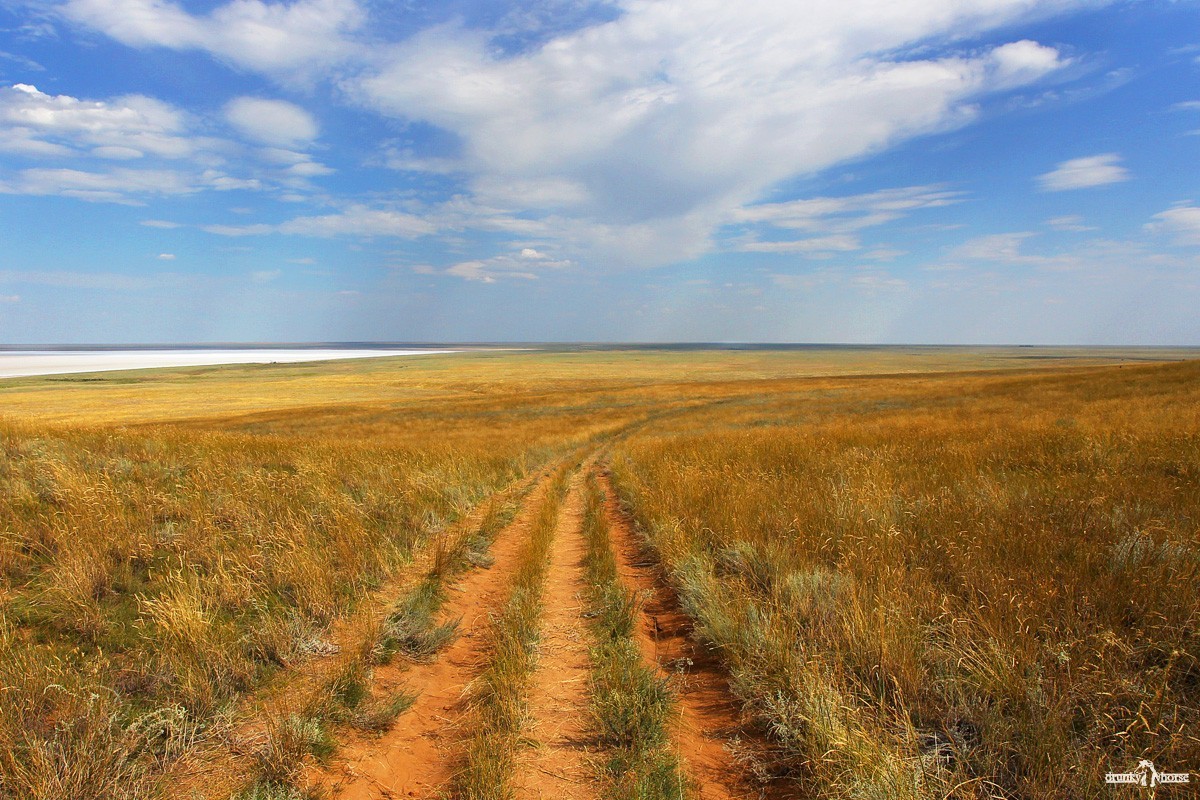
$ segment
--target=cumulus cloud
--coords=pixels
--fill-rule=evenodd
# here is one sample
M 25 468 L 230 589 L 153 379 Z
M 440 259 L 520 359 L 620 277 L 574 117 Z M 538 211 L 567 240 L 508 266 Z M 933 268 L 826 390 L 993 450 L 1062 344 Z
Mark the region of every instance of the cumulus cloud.
M 1177 244 L 1188 245 L 1200 245 L 1200 208 L 1189 203 L 1180 205 L 1154 215 L 1153 221 L 1145 226 L 1150 232 L 1170 235 Z
M 176 256 L 172 253 L 160 253 L 157 257 L 157 259 L 162 260 L 175 260 Z
M 309 235 L 418 235 L 454 216 L 458 227 L 554 241 L 565 257 L 615 265 L 653 265 L 692 258 L 712 249 L 723 225 L 775 225 L 735 217 L 780 182 L 878 151 L 910 138 L 959 126 L 977 117 L 979 101 L 990 93 L 1026 87 L 1069 63 L 1055 48 L 1026 39 L 979 49 L 955 44 L 1026 17 L 1079 5 L 1084 0 L 967 0 L 951 3 L 827 0 L 803 5 L 757 0 L 732 5 L 716 0 L 625 0 L 597 21 L 579 17 L 573 30 L 544 25 L 518 49 L 499 43 L 512 19 L 489 31 L 454 22 L 428 28 L 391 45 L 365 35 L 366 5 L 350 0 L 299 0 L 289 3 L 231 0 L 202 15 L 170 0 L 66 0 L 63 15 L 132 46 L 204 50 L 229 63 L 281 78 L 306 77 L 339 62 L 338 87 L 363 106 L 388 116 L 433 124 L 461 145 L 454 154 L 391 151 L 385 162 L 394 168 L 459 175 L 468 192 L 460 209 L 437 208 L 428 220 L 364 210 L 294 220 L 275 229 Z M 275 180 L 297 186 L 329 169 L 306 158 L 287 163 L 288 155 L 317 136 L 316 124 L 304 110 L 283 102 L 241 97 L 226 109 L 229 121 L 245 136 L 273 148 L 281 168 Z M 849 244 L 852 231 L 807 231 L 798 216 L 793 229 L 815 234 L 786 243 L 743 237 L 743 245 L 798 252 L 808 239 L 839 235 L 829 243 Z M 858 215 L 863 226 L 908 210 L 882 208 Z
M 127 204 L 140 204 L 136 197 L 150 195 L 166 196 L 186 194 L 197 190 L 190 178 L 181 172 L 166 170 L 142 170 L 120 169 L 99 172 L 61 168 L 33 168 L 20 171 L 14 180 L 0 182 L 0 193 L 38 195 L 59 195 L 95 202 L 109 202 Z
M 1115 152 L 1063 161 L 1052 171 L 1038 176 L 1037 181 L 1042 189 L 1048 191 L 1061 191 L 1102 186 L 1125 181 L 1131 177 L 1129 171 L 1119 164 L 1121 158 Z
M 280 148 L 288 148 L 305 145 L 318 136 L 318 127 L 315 120 L 308 112 L 296 105 L 286 101 L 251 97 L 239 97 L 229 102 L 224 109 L 226 120 L 243 135 L 253 140 Z M 278 156 L 278 151 L 269 154 Z
M 736 4 L 705 0 L 698 2 L 628 2 L 617 19 L 564 34 L 516 55 L 499 54 L 484 34 L 451 26 L 428 30 L 391 49 L 382 65 L 350 85 L 362 103 L 387 114 L 431 122 L 457 135 L 463 144 L 461 166 L 474 175 L 473 188 L 485 199 L 514 204 L 523 202 L 504 188 L 522 182 L 539 188 L 531 205 L 609 229 L 650 224 L 709 235 L 735 209 L 760 197 L 768 187 L 788 177 L 814 172 L 920 134 L 953 127 L 974 118 L 976 99 L 989 92 L 1026 85 L 1064 65 L 1055 49 L 1025 39 L 978 52 L 944 53 L 924 58 L 889 54 L 934 37 L 982 30 L 1026 14 L 1029 4 L 1004 0 L 950 4 L 847 2 L 798 5 L 762 1 Z M 668 260 L 684 257 L 690 243 L 681 239 L 657 255 Z
M 571 266 L 570 260 L 557 260 L 533 248 L 522 248 L 518 253 L 500 255 L 484 260 L 470 260 L 457 263 L 441 271 L 444 274 L 472 281 L 492 283 L 505 279 L 536 280 L 543 271 L 561 269 Z M 417 268 L 417 272 L 431 274 L 439 271 L 427 266 Z
M 68 95 L 49 95 L 28 84 L 16 84 L 9 87 L 0 87 L 0 149 L 30 156 L 55 157 L 90 155 L 104 159 L 121 160 L 137 159 L 147 155 L 176 159 L 193 156 L 200 143 L 187 134 L 186 115 L 168 104 L 142 95 L 130 95 L 107 101 L 82 100 Z
M 67 0 L 60 12 L 69 19 L 100 31 L 125 44 L 136 47 L 156 46 L 180 50 L 194 49 L 206 51 L 223 60 L 238 66 L 278 74 L 290 74 L 329 65 L 343 60 L 356 51 L 347 36 L 363 24 L 366 15 L 354 0 L 301 0 L 291 3 L 270 3 L 259 0 L 236 0 L 226 3 L 203 15 L 191 14 L 180 5 L 166 0 Z
M 998 86 L 1017 86 L 1026 84 L 1066 65 L 1070 60 L 1063 59 L 1056 49 L 1027 39 L 998 46 L 990 52 L 990 57 L 995 74 L 994 79 Z

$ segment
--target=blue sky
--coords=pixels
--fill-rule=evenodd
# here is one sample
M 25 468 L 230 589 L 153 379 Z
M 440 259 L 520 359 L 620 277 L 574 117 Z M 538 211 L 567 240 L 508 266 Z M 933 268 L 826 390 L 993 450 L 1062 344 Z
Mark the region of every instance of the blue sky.
M 1194 2 L 1089 3 L 1066 0 L 821 0 L 817 2 L 677 0 L 490 2 L 63 0 L 0 0 L 0 342 L 350 341 L 747 341 L 979 343 L 1200 344 L 1200 12 Z

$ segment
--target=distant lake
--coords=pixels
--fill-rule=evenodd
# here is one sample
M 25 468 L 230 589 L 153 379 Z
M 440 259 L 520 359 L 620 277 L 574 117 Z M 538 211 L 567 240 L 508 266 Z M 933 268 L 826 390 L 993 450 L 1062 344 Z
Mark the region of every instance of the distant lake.
M 0 350 L 0 378 L 154 368 L 266 363 L 295 363 L 345 359 L 409 356 L 459 352 L 454 350 L 312 349 L 166 349 L 20 350 Z

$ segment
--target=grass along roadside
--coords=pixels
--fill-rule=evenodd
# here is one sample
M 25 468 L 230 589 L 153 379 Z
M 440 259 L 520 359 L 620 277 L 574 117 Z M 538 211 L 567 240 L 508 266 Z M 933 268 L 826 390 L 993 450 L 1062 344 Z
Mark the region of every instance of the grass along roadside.
M 591 653 L 593 668 L 590 683 L 591 707 L 596 738 L 607 751 L 607 759 L 598 763 L 603 783 L 602 796 L 608 800 L 681 800 L 691 794 L 670 737 L 670 730 L 677 713 L 669 685 L 645 662 L 634 637 L 638 614 L 636 597 L 627 590 L 620 579 L 604 509 L 604 497 L 593 473 L 586 482 L 583 530 L 586 545 L 585 568 L 588 582 L 587 609 L 594 644 Z
M 470 687 L 470 733 L 465 744 L 463 764 L 452 780 L 450 796 L 462 800 L 500 800 L 510 798 L 515 754 L 519 747 L 521 731 L 526 722 L 529 681 L 537 661 L 536 647 L 539 634 L 549 550 L 553 539 L 561 501 L 574 466 L 563 466 L 555 476 L 530 531 L 528 541 L 520 557 L 506 602 L 492 622 L 489 659 Z
M 665 565 L 700 636 L 720 649 L 736 692 L 778 745 L 770 773 L 790 775 L 832 797 L 1103 797 L 1105 771 L 1119 771 L 1143 758 L 1174 764 L 1197 763 L 1200 748 L 1192 732 L 1200 715 L 1195 690 L 1200 641 L 1196 634 L 1198 467 L 1200 364 L 1179 364 L 1097 372 L 866 383 L 840 396 L 776 397 L 756 407 L 722 408 L 669 422 L 614 449 L 613 479 Z
M 438 617 L 448 587 L 468 568 L 490 565 L 489 549 L 496 535 L 510 522 L 535 482 L 527 480 L 491 496 L 471 524 L 455 525 L 437 534 L 424 559 L 428 566 L 423 576 L 394 603 L 388 613 L 361 633 L 355 650 L 342 656 L 331 673 L 310 692 L 299 712 L 285 707 L 271 715 L 263 741 L 255 750 L 258 774 L 238 798 L 310 797 L 311 793 L 304 766 L 314 759 L 323 763 L 337 749 L 337 729 L 347 727 L 370 733 L 383 733 L 413 704 L 415 696 L 402 687 L 380 687 L 373 681 L 373 667 L 401 658 L 417 662 L 430 660 L 456 637 L 458 620 L 441 621 Z
M 495 536 L 513 520 L 522 502 L 534 484 L 527 481 L 516 491 L 495 495 L 487 502 L 478 526 L 466 527 L 456 535 L 440 536 L 434 543 L 430 566 L 423 579 L 395 604 L 382 623 L 372 653 L 373 660 L 384 664 L 397 655 L 413 660 L 429 659 L 453 639 L 458 625 L 458 620 L 438 622 L 437 615 L 446 598 L 446 589 L 451 582 L 469 568 L 490 566 L 492 561 L 488 553 Z
M 282 672 L 237 715 L 242 720 L 206 753 L 175 771 L 168 796 L 219 798 L 235 795 L 239 798 L 305 797 L 311 793 L 309 766 L 327 759 L 338 746 L 347 728 L 374 735 L 385 732 L 416 698 L 399 682 L 380 683 L 373 675 L 377 666 L 398 657 L 414 661 L 426 660 L 454 637 L 456 623 L 436 620 L 447 586 L 472 565 L 488 563 L 487 551 L 497 533 L 506 525 L 535 482 L 527 477 L 496 493 L 460 521 L 439 531 L 417 554 L 406 578 L 400 577 L 373 602 L 363 602 L 355 615 L 332 630 L 323 654 L 294 670 Z M 388 604 L 382 598 L 398 594 L 401 598 Z

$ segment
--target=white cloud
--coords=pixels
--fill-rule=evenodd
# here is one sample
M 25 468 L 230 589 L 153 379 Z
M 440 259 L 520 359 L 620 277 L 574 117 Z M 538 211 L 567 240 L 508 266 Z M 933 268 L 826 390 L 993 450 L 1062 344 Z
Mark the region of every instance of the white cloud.
M 943 187 L 925 187 L 931 196 L 880 196 L 851 210 L 820 210 L 821 197 L 809 206 L 738 212 L 784 180 L 888 148 L 905 139 L 966 124 L 976 117 L 981 97 L 1031 84 L 1070 63 L 1054 48 L 1026 39 L 978 49 L 955 44 L 1025 18 L 1081 5 L 1089 0 L 965 0 L 959 2 L 828 0 L 803 5 L 757 0 L 732 5 L 716 0 L 622 0 L 616 18 L 541 39 L 516 53 L 497 46 L 492 33 L 451 22 L 386 45 L 366 33 L 366 4 L 348 0 L 230 0 L 205 13 L 191 13 L 181 0 L 65 0 L 62 14 L 132 46 L 204 50 L 230 63 L 285 79 L 337 74 L 338 86 L 362 104 L 386 115 L 431 123 L 452 134 L 462 148 L 453 158 L 393 149 L 383 156 L 392 168 L 459 174 L 468 193 L 424 215 L 356 207 L 330 215 L 301 217 L 278 226 L 209 226 L 224 235 L 252 235 L 274 231 L 304 235 L 417 236 L 444 227 L 508 233 L 526 240 L 549 241 L 568 258 L 618 266 L 660 264 L 699 256 L 715 247 L 716 233 L 726 224 L 786 228 L 813 235 L 788 241 L 754 232 L 732 242 L 733 247 L 819 252 L 813 241 L 849 247 L 854 231 L 957 200 Z M 279 199 L 304 199 L 309 180 L 332 171 L 299 151 L 318 136 L 317 124 L 305 110 L 284 101 L 242 97 L 226 106 L 226 119 L 246 137 L 265 145 L 259 156 L 277 169 L 204 182 L 207 188 L 260 188 L 278 184 L 298 190 Z M 11 147 L 39 147 L 21 139 Z
M 260 223 L 245 225 L 203 225 L 202 230 L 214 234 L 233 237 L 263 235 L 274 233 L 319 237 L 349 236 L 414 238 L 436 232 L 437 228 L 433 222 L 413 214 L 387 209 L 374 209 L 361 205 L 354 205 L 337 214 L 297 217 L 277 225 Z
M 464 146 L 457 166 L 472 176 L 470 183 L 482 205 L 548 211 L 549 226 L 582 238 L 583 247 L 603 247 L 621 263 L 660 263 L 688 257 L 739 209 L 785 178 L 815 172 L 921 134 L 955 127 L 973 119 L 980 96 L 1029 84 L 1066 63 L 1054 49 L 1024 39 L 987 50 L 915 57 L 904 48 L 942 38 L 943 42 L 1016 20 L 1033 9 L 1025 0 L 974 0 L 958 3 L 848 1 L 798 4 L 754 0 L 733 5 L 717 0 L 629 0 L 619 18 L 562 35 L 514 55 L 502 55 L 482 33 L 449 26 L 427 30 L 394 47 L 369 75 L 345 83 L 365 105 L 390 115 L 428 121 L 455 134 Z M 655 246 L 614 247 L 620 240 L 655 239 Z
M 139 204 L 135 197 L 141 195 L 179 195 L 194 192 L 196 188 L 188 177 L 182 173 L 168 170 L 146 170 L 116 169 L 106 172 L 96 172 L 62 168 L 33 168 L 20 171 L 15 181 L 0 182 L 0 193 L 38 195 L 61 195 L 94 202 L 110 202 L 128 204 Z
M 945 207 L 962 201 L 964 194 L 939 185 L 930 185 L 888 189 L 862 194 L 839 197 L 815 197 L 779 203 L 756 204 L 739 209 L 732 214 L 732 222 L 745 224 L 756 223 L 768 224 L 775 227 L 810 232 L 828 232 L 847 233 L 887 223 L 922 209 Z
M 409 238 L 435 233 L 436 228 L 431 222 L 415 215 L 393 210 L 375 209 L 360 205 L 355 205 L 339 213 L 331 215 L 299 217 L 279 225 L 278 229 L 281 233 L 323 237 L 343 235 L 376 236 L 390 236 Z
M 834 252 L 847 252 L 861 249 L 861 245 L 856 237 L 848 235 L 834 235 L 822 237 L 813 237 L 799 240 L 758 242 L 746 242 L 736 249 L 747 252 L 786 253 L 804 253 L 818 255 Z
M 137 202 L 140 194 L 174 194 L 204 189 L 220 191 L 245 190 L 256 191 L 278 186 L 296 190 L 310 189 L 309 179 L 332 173 L 330 168 L 286 147 L 308 144 L 317 134 L 317 125 L 304 110 L 283 101 L 238 98 L 226 106 L 227 120 L 247 137 L 274 146 L 249 149 L 230 141 L 196 134 L 190 129 L 203 127 L 205 122 L 170 105 L 146 96 L 134 95 L 99 101 L 78 99 L 68 95 L 50 95 L 24 83 L 0 88 L 0 152 L 9 152 L 40 161 L 71 159 L 84 162 L 90 169 L 53 170 L 46 168 L 25 171 L 21 180 L 9 179 L 0 191 L 36 194 L 62 194 L 96 201 Z M 114 161 L 148 163 L 147 169 L 108 169 L 100 164 Z M 231 175 L 226 169 L 229 161 L 238 156 L 252 175 Z M 154 181 L 169 172 L 173 179 L 157 188 Z
M 232 0 L 204 15 L 192 15 L 178 4 L 163 0 L 68 0 L 60 9 L 67 18 L 100 31 L 125 44 L 137 47 L 157 46 L 180 50 L 193 49 L 203 50 L 238 66 L 274 73 L 302 71 L 336 63 L 355 53 L 355 48 L 346 35 L 362 26 L 365 16 L 355 0 L 300 0 L 290 3 L 270 3 L 259 0 Z
M 251 97 L 239 97 L 231 101 L 225 106 L 224 113 L 228 122 L 247 138 L 280 148 L 289 148 L 309 143 L 318 136 L 318 124 L 308 112 L 296 105 L 286 101 Z
M 1057 50 L 1030 40 L 1023 40 L 999 46 L 990 52 L 990 57 L 996 73 L 995 79 L 997 84 L 1005 86 L 1019 86 L 1035 80 L 1066 65 L 1069 61 L 1062 59 Z
M 138 222 L 142 226 L 160 229 L 173 229 L 181 227 L 183 226 L 179 223 L 163 220 L 148 219 Z
M 1200 245 L 1200 208 L 1189 203 L 1180 205 L 1154 215 L 1153 221 L 1145 226 L 1148 231 L 1155 233 L 1161 233 L 1171 236 L 1176 243 L 1186 245 Z
M 1047 219 L 1045 224 L 1054 230 L 1066 232 L 1083 232 L 1095 230 L 1097 229 L 1093 226 L 1086 225 L 1082 216 L 1076 215 L 1066 215 Z
M 455 264 L 441 271 L 444 274 L 472 281 L 492 283 L 505 279 L 537 280 L 539 271 L 563 269 L 573 265 L 570 260 L 557 260 L 532 248 L 523 248 L 518 253 L 500 255 L 484 260 L 470 260 Z M 423 265 L 414 270 L 421 274 L 435 274 L 439 270 Z
M 1037 180 L 1042 189 L 1049 191 L 1061 191 L 1102 186 L 1124 181 L 1131 177 L 1129 171 L 1119 164 L 1121 157 L 1115 153 L 1108 153 L 1074 159 L 1062 162 L 1052 171 L 1038 176 Z
M 15 304 L 21 301 L 21 295 L 0 295 L 0 303 L 9 304 Z
M 187 134 L 187 118 L 184 113 L 166 103 L 140 95 L 130 95 L 107 101 L 81 100 L 68 95 L 49 95 L 27 84 L 16 84 L 10 87 L 0 87 L 0 149 L 32 156 L 53 157 L 90 154 L 101 158 L 124 160 L 140 158 L 147 154 L 165 158 L 177 159 L 191 157 L 203 143 Z
M 1022 260 L 1021 247 L 1024 241 L 1036 235 L 1032 232 L 1012 232 L 1008 233 L 991 234 L 973 238 L 952 249 L 949 254 L 950 259 L 961 259 L 999 261 L 1012 263 Z
M 934 271 L 952 271 L 961 270 L 965 261 L 975 267 L 985 266 L 1029 267 L 1044 272 L 1061 272 L 1083 269 L 1087 263 L 1079 251 L 1050 253 L 1027 252 L 1026 244 L 1039 235 L 1035 232 L 1022 231 L 986 235 L 973 238 L 950 250 L 944 261 L 927 266 L 926 269 Z M 1096 244 L 1089 241 L 1088 246 Z
M 286 169 L 285 172 L 290 177 L 303 179 L 305 178 L 322 176 L 332 174 L 334 170 L 322 164 L 311 161 L 307 161 L 302 163 L 296 164 Z
M 200 181 L 206 186 L 219 191 L 248 190 L 257 190 L 262 188 L 262 182 L 254 178 L 238 178 L 228 175 L 216 170 L 205 170 L 200 177 Z
M 176 257 L 175 254 L 169 253 L 160 253 L 157 257 L 157 259 L 162 260 L 175 260 Z

